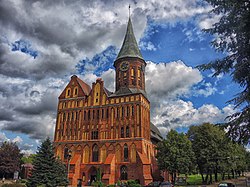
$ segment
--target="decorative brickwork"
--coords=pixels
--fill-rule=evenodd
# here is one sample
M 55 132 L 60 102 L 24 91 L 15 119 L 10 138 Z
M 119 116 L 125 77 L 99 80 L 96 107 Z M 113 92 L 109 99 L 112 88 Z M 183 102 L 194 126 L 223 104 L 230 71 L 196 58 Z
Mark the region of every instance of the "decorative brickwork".
M 146 96 L 145 87 L 145 68 L 146 64 L 142 57 L 132 57 L 123 51 L 121 56 L 113 63 L 116 70 L 116 91 L 113 93 L 105 89 L 103 80 L 99 78 L 91 87 L 84 82 L 75 75 L 71 77 L 70 81 L 59 97 L 57 120 L 55 130 L 54 142 L 56 155 L 60 157 L 69 167 L 69 177 L 71 185 L 76 186 L 80 179 L 83 185 L 87 185 L 89 181 L 91 182 L 96 180 L 98 170 L 101 171 L 102 182 L 106 184 L 115 184 L 118 180 L 125 181 L 129 179 L 139 180 L 141 184 L 147 184 L 153 180 L 153 176 L 159 177 L 155 157 L 156 151 L 155 149 L 156 145 L 162 138 L 157 128 L 152 124 L 150 124 L 150 103 Z M 133 33 L 131 22 L 129 20 L 129 36 L 126 35 L 128 41 L 135 41 L 129 39 Z M 69 149 L 72 153 L 69 162 Z M 129 45 L 124 41 L 123 45 Z

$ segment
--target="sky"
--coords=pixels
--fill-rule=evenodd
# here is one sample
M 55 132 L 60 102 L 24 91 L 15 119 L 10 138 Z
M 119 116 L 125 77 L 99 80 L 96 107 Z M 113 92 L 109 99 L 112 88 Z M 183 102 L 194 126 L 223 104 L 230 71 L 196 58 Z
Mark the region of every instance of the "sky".
M 105 87 L 114 92 L 114 79 L 115 75 L 113 63 L 123 42 L 129 15 L 128 7 L 131 6 L 131 18 L 135 35 L 144 59 L 147 63 L 146 70 L 146 89 L 151 105 L 151 120 L 159 129 L 164 137 L 170 129 L 175 129 L 179 132 L 186 132 L 189 126 L 201 124 L 205 122 L 216 123 L 223 123 L 228 115 L 236 111 L 227 101 L 240 91 L 240 87 L 232 82 L 230 76 L 222 74 L 214 78 L 212 71 L 199 71 L 196 66 L 222 57 L 226 54 L 216 52 L 210 44 L 214 37 L 202 31 L 209 28 L 221 18 L 217 15 L 211 14 L 211 6 L 200 0 L 163 0 L 159 1 L 151 0 L 134 0 L 108 1 L 94 0 L 86 1 L 74 0 L 70 1 L 64 0 L 46 0 L 42 1 L 30 0 L 0 0 L 0 142 L 8 140 L 18 144 L 23 153 L 34 153 L 38 145 L 48 136 L 53 139 L 57 108 L 58 97 L 74 74 L 90 85 L 100 76 L 105 82 Z

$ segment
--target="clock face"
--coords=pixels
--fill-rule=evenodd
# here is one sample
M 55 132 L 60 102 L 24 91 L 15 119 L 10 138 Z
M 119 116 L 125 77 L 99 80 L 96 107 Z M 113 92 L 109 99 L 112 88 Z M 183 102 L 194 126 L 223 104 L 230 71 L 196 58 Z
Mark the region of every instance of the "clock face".
M 120 70 L 123 71 L 127 71 L 129 66 L 129 62 L 125 61 L 121 63 L 120 66 Z

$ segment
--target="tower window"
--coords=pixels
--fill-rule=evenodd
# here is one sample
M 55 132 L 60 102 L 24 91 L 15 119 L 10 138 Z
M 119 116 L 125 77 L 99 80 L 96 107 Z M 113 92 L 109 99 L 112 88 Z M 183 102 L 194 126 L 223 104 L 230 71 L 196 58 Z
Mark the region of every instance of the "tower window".
M 98 131 L 92 131 L 91 134 L 91 139 L 98 139 Z

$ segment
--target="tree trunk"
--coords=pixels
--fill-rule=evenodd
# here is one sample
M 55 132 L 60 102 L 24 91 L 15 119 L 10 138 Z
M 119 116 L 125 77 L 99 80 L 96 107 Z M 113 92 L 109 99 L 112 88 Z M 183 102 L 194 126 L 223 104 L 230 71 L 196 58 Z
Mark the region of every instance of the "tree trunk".
M 215 172 L 215 182 L 218 182 L 218 175 L 217 171 L 217 167 L 216 165 Z
M 205 184 L 207 184 L 208 178 L 208 174 L 207 172 L 205 180 Z
M 232 174 L 232 178 L 234 179 L 235 178 L 234 171 L 233 169 L 231 170 Z
M 210 177 L 209 184 L 212 184 L 212 172 L 210 172 Z
M 225 172 L 223 172 L 222 175 L 222 180 L 225 180 Z
M 202 179 L 202 184 L 205 184 L 205 181 L 203 173 L 201 173 Z

